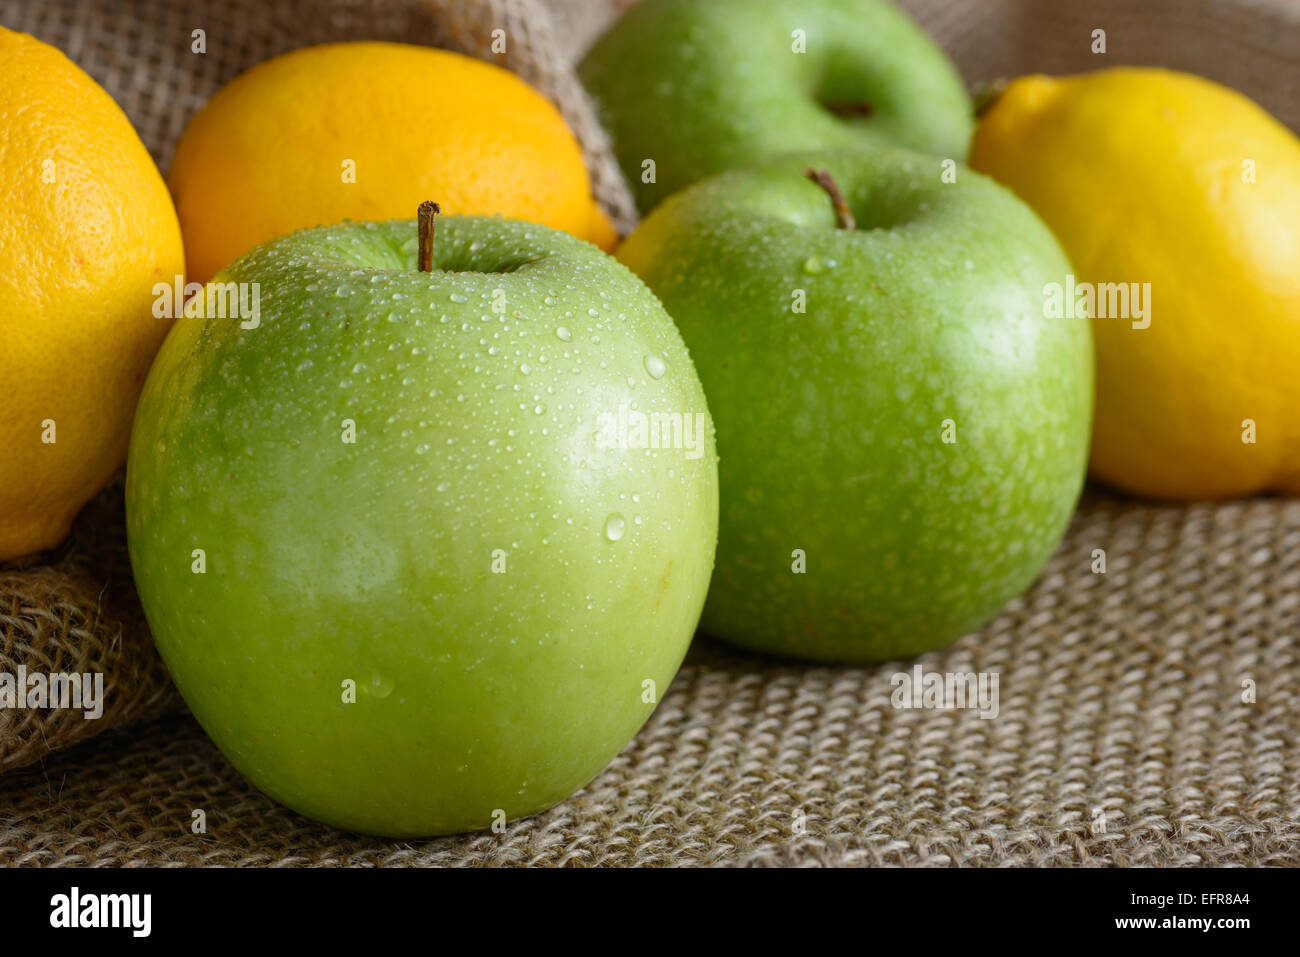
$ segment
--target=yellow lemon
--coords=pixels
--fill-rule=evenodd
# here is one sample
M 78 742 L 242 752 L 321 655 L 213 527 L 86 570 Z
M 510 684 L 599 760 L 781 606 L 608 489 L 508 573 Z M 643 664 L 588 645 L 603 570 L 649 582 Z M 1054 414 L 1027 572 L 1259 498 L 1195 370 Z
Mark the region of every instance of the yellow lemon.
M 0 561 L 53 547 L 65 537 L 78 510 L 123 463 L 136 401 L 152 359 L 170 327 L 170 320 L 153 316 L 154 284 L 173 284 L 184 269 L 178 220 L 161 176 L 124 113 L 101 87 L 56 49 L 27 35 L 0 28 L 0 211 L 0 488 Z
M 1300 140 L 1246 96 L 1198 77 L 1159 69 L 1119 68 L 1065 78 L 1032 75 L 1012 82 L 985 111 L 974 138 L 970 165 L 1012 188 L 1048 223 L 1066 250 L 1078 275 L 1062 278 L 1063 299 L 1093 306 L 1098 378 L 1091 469 L 1096 477 L 1137 494 L 1165 498 L 1220 498 L 1266 491 L 1300 494 Z M 1046 309 L 1060 289 L 1044 292 Z
M 304 48 L 259 64 L 223 88 L 189 123 L 178 145 L 169 178 L 183 230 L 191 279 L 203 282 L 251 248 L 293 230 L 343 221 L 409 218 L 422 200 L 436 200 L 446 214 L 499 214 L 561 229 L 609 250 L 617 239 L 615 230 L 594 201 L 579 145 L 554 105 L 509 71 L 456 53 L 412 45 L 358 41 Z

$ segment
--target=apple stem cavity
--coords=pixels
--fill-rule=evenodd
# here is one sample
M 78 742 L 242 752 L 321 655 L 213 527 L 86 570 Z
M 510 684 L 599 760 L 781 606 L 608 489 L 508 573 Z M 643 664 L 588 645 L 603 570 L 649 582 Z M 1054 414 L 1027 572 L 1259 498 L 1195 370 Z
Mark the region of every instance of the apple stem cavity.
M 874 105 L 868 101 L 862 100 L 846 100 L 842 101 L 835 101 L 824 104 L 825 108 L 834 115 L 847 119 L 858 117 L 870 117 L 874 115 Z
M 829 172 L 824 169 L 808 168 L 804 170 L 804 175 L 825 191 L 830 196 L 839 228 L 850 231 L 856 229 L 856 221 L 843 195 Z
M 436 216 L 442 213 L 439 204 L 431 201 L 424 201 L 418 206 L 417 213 L 418 245 L 418 269 L 422 272 L 433 272 L 433 247 L 436 224 Z

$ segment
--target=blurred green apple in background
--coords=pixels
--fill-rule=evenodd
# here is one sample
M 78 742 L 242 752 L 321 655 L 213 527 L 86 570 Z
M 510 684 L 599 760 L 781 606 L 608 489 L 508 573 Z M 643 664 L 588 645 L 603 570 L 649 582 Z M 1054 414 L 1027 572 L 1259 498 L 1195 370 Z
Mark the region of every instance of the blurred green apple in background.
M 672 680 L 694 631 L 706 592 L 717 535 L 716 454 L 704 396 L 680 337 L 658 302 L 630 272 L 594 247 L 546 227 L 489 218 L 449 218 L 438 224 L 430 272 L 418 270 L 415 223 L 350 224 L 298 232 L 255 249 L 217 277 L 212 288 L 259 289 L 260 314 L 253 319 L 181 317 L 160 352 L 140 400 L 129 456 L 127 500 L 129 545 L 137 584 L 158 647 L 195 717 L 234 765 L 264 792 L 301 813 L 339 827 L 396 837 L 472 830 L 548 808 L 585 784 L 633 737 Z M 644 422 L 661 426 L 653 443 Z
M 580 77 L 596 101 L 601 120 L 611 135 L 616 156 L 643 212 L 697 179 L 793 149 L 858 148 L 893 144 L 965 161 L 972 131 L 972 107 L 962 82 L 946 55 L 905 15 L 883 0 L 647 0 L 628 11 L 589 51 L 579 67 Z
M 617 253 L 658 295 L 680 328 L 705 387 L 719 437 L 721 502 L 718 556 L 702 628 L 737 644 L 762 651 L 825 660 L 876 661 L 940 647 L 983 624 L 1034 579 L 1063 534 L 1081 491 L 1087 461 L 1093 393 L 1093 353 L 1089 321 L 1044 318 L 1044 286 L 1064 282 L 1071 266 L 1048 229 L 1011 192 L 964 168 L 945 168 L 939 158 L 885 149 L 792 156 L 710 178 L 672 197 L 650 215 Z M 838 216 L 832 194 L 837 183 L 847 208 Z M 831 183 L 812 182 L 805 170 L 828 172 Z

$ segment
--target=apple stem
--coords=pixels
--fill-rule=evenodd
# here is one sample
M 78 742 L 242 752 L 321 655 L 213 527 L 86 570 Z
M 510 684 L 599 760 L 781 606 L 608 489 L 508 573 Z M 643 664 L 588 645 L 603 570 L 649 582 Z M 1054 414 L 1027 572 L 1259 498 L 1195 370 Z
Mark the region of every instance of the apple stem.
M 843 195 L 829 172 L 823 168 L 819 170 L 808 168 L 804 170 L 804 175 L 825 191 L 830 196 L 839 228 L 846 230 L 854 230 L 856 226 L 855 219 Z
M 433 272 L 433 246 L 436 224 L 435 218 L 441 211 L 438 203 L 430 201 L 424 201 L 418 207 L 417 213 L 418 219 L 418 271 L 427 272 Z

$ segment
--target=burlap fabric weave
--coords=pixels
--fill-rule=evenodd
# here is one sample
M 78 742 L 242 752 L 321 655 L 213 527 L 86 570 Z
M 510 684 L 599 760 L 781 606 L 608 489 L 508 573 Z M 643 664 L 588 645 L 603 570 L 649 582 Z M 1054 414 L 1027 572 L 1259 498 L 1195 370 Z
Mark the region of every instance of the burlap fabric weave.
M 1218 505 L 1141 504 L 1090 489 L 1065 540 L 1036 584 L 984 630 L 919 661 L 926 671 L 1000 673 L 1000 714 L 986 721 L 972 711 L 898 710 L 891 705 L 891 676 L 917 662 L 836 668 L 767 661 L 699 639 L 652 721 L 594 783 L 551 812 L 509 824 L 505 833 L 412 842 L 381 841 L 334 831 L 294 815 L 245 784 L 183 711 L 153 651 L 130 582 L 122 538 L 120 485 L 88 506 L 67 546 L 38 567 L 0 570 L 0 670 L 103 671 L 109 705 L 98 723 L 69 714 L 0 713 L 0 863 L 17 864 L 1090 864 L 1300 864 L 1300 503 L 1266 499 Z M 33 33 L 65 50 L 115 96 L 164 170 L 184 122 L 223 82 L 268 56 L 303 45 L 345 38 L 435 43 L 503 62 L 556 99 L 584 143 L 599 198 L 625 229 L 634 223 L 628 195 L 569 64 L 622 3 L 577 1 L 239 0 L 203 5 L 163 0 L 0 0 L 0 24 Z M 1300 130 L 1300 4 L 1287 0 L 1136 0 L 1065 4 L 1050 0 L 904 1 L 954 57 L 972 85 L 1029 71 L 1070 72 L 1126 61 L 1191 69 L 1241 89 Z M 493 58 L 488 37 L 495 26 L 507 29 L 508 54 Z M 207 55 L 189 53 L 194 29 L 207 31 Z M 1108 54 L 1090 53 L 1091 33 L 1106 29 Z M 196 808 L 207 812 L 207 834 L 189 832 Z M 1107 572 L 1094 573 L 1094 549 L 1106 550 Z

